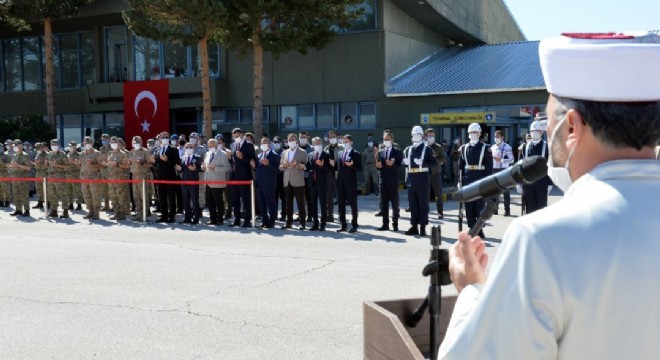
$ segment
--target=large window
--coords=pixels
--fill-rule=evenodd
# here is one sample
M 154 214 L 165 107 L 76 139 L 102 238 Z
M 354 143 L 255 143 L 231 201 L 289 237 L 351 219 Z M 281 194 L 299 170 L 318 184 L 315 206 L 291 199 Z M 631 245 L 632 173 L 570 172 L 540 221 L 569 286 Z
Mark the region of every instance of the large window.
M 339 107 L 340 111 L 340 129 L 356 129 L 358 126 L 357 107 L 357 103 L 353 102 L 348 102 L 346 103 L 341 103 Z
M 62 115 L 63 133 L 63 139 L 62 146 L 67 147 L 70 141 L 75 141 L 77 144 L 81 144 L 81 114 L 73 114 L 71 115 Z
M 106 81 L 113 82 L 120 82 L 128 80 L 128 74 L 127 67 L 128 63 L 127 48 L 127 30 L 126 26 L 115 26 L 105 28 L 106 66 Z
M 302 129 L 310 129 L 315 128 L 314 105 L 298 105 L 298 127 Z
M 334 127 L 335 119 L 335 106 L 332 104 L 318 104 L 316 111 L 316 117 L 317 121 L 316 128 L 321 129 L 330 129 Z
M 359 124 L 360 128 L 376 128 L 376 108 L 375 103 L 359 103 Z
M 134 60 L 135 64 L 135 80 L 141 81 L 142 80 L 159 80 L 162 76 L 160 62 L 161 64 L 160 53 L 160 42 L 155 41 L 144 38 L 136 37 L 134 42 L 135 46 L 135 56 Z
M 106 113 L 106 130 L 105 132 L 111 136 L 124 137 L 124 117 L 123 113 Z
M 72 34 L 61 35 L 59 39 L 59 66 L 61 70 L 61 81 L 60 88 L 72 88 L 80 86 L 80 75 L 78 34 Z
M 376 105 L 372 102 L 356 103 L 358 102 L 348 102 L 344 103 L 339 103 L 311 104 L 292 106 L 280 106 L 280 128 L 284 130 L 302 129 L 317 129 L 322 130 L 336 128 L 338 123 L 340 129 L 346 130 L 368 128 L 375 128 L 377 124 L 376 117 Z
M 8 91 L 22 91 L 22 77 L 21 54 L 21 50 L 20 39 L 5 39 L 3 42 L 6 89 Z
M 188 48 L 184 46 L 175 44 L 169 44 L 165 43 L 163 47 L 164 59 L 164 68 L 165 72 L 164 77 L 168 78 L 184 76 L 189 76 L 189 72 L 190 66 L 188 54 Z
M 100 138 L 103 132 L 103 114 L 100 113 L 96 114 L 83 114 L 83 136 L 91 136 L 96 144 L 100 144 Z
M 298 129 L 297 112 L 297 106 L 282 106 L 280 109 L 280 127 L 285 130 L 292 129 Z
M 80 60 L 82 79 L 82 86 L 96 82 L 96 65 L 94 48 L 95 50 L 95 43 L 93 35 L 93 32 L 84 32 L 80 34 Z
M 198 46 L 186 46 L 170 43 L 165 43 L 135 36 L 134 39 L 134 46 L 135 50 L 134 61 L 135 80 L 154 80 L 162 78 L 186 77 L 193 76 L 200 76 L 201 65 L 199 63 L 198 50 Z M 220 47 L 216 44 L 209 44 L 208 49 L 210 77 L 218 77 L 220 73 Z

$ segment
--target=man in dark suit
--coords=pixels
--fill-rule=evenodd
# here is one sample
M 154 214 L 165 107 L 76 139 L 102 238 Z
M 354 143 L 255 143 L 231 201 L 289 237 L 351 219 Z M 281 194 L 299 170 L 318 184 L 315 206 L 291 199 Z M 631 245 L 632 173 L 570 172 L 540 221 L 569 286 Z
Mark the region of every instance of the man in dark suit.
M 277 177 L 277 182 L 276 197 L 277 201 L 281 204 L 280 209 L 280 220 L 283 221 L 286 219 L 285 213 L 286 215 L 286 200 L 283 182 L 283 172 L 279 171 Z M 272 141 L 273 145 L 273 150 L 277 155 L 281 156 L 284 150 L 281 138 L 278 136 L 274 136 Z
M 199 181 L 199 173 L 201 169 L 202 159 L 200 156 L 195 154 L 195 145 L 191 143 L 186 143 L 184 147 L 184 154 L 179 164 L 176 168 L 181 174 L 181 179 L 184 181 Z M 181 224 L 190 224 L 197 225 L 201 216 L 199 204 L 199 184 L 192 185 L 182 184 L 181 186 L 183 198 L 183 204 L 185 217 Z
M 343 138 L 344 151 L 341 152 L 338 162 L 337 190 L 338 202 L 338 210 L 340 218 L 341 228 L 336 232 L 342 232 L 347 230 L 346 212 L 346 201 L 350 205 L 352 213 L 352 219 L 350 233 L 357 233 L 358 223 L 357 192 L 357 175 L 362 169 L 360 153 L 353 148 L 353 140 L 351 135 L 347 134 Z
M 170 146 L 169 134 L 165 132 L 161 134 L 161 149 L 156 152 L 156 172 L 158 180 L 174 181 L 178 180 L 175 167 L 180 161 L 178 150 L 174 147 Z M 175 195 L 177 184 L 158 184 L 158 191 L 161 211 L 161 216 L 157 222 L 174 223 L 176 211 Z
M 331 156 L 324 151 L 322 139 L 316 136 L 312 141 L 314 151 L 308 155 L 308 161 L 307 168 L 310 169 L 309 181 L 309 185 L 307 189 L 310 195 L 309 217 L 313 220 L 313 225 L 310 231 L 317 231 L 315 230 L 325 231 L 326 224 L 327 196 L 327 189 L 328 177 L 331 176 L 334 178 L 334 172 L 330 162 Z M 320 205 L 320 215 L 318 207 Z M 319 217 L 320 219 L 320 227 L 319 224 Z
M 260 147 L 261 151 L 255 164 L 256 170 L 256 176 L 255 181 L 258 204 L 262 221 L 261 228 L 273 228 L 277 217 L 277 196 L 276 192 L 277 186 L 277 176 L 279 172 L 280 156 L 272 150 L 271 140 L 268 137 L 262 138 Z
M 253 174 L 250 162 L 256 160 L 255 150 L 253 144 L 247 142 L 240 128 L 234 128 L 232 134 L 234 141 L 231 146 L 232 154 L 232 181 L 249 181 L 253 180 Z M 242 227 L 246 228 L 251 226 L 251 210 L 250 189 L 250 185 L 241 185 L 239 186 L 232 186 L 232 195 L 235 221 L 229 227 L 240 226 L 241 213 L 243 215 L 244 221 Z
M 380 174 L 379 178 L 380 194 L 380 212 L 383 218 L 382 226 L 376 230 L 382 231 L 389 230 L 389 204 L 391 203 L 393 212 L 392 217 L 392 231 L 398 231 L 399 207 L 399 184 L 398 169 L 401 165 L 403 157 L 402 150 L 393 147 L 393 135 L 388 132 L 383 135 L 383 147 L 378 153 L 376 160 L 376 167 Z

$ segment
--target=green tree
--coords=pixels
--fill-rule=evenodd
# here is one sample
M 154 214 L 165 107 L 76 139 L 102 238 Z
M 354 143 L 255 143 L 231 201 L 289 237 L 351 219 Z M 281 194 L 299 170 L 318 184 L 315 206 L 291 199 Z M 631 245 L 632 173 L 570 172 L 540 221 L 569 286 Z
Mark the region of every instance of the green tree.
M 55 87 L 55 73 L 53 47 L 52 22 L 61 19 L 76 15 L 81 7 L 90 4 L 92 0 L 13 0 L 10 5 L 9 16 L 13 19 L 17 19 L 18 24 L 28 24 L 22 29 L 27 29 L 31 28 L 32 24 L 43 24 L 44 30 L 44 50 L 46 58 L 45 61 L 45 79 L 48 122 L 52 131 L 55 131 L 56 125 L 56 108 L 54 92 Z
M 203 99 L 203 134 L 208 138 L 212 137 L 210 82 L 209 71 L 208 48 L 209 40 L 225 21 L 227 14 L 222 0 L 126 0 L 130 10 L 123 13 L 124 20 L 131 30 L 140 36 L 158 40 L 165 40 L 184 45 L 198 44 Z
M 29 116 L 14 116 L 0 119 L 0 141 L 4 143 L 5 139 L 20 139 L 24 141 L 39 142 L 50 142 L 51 139 L 56 138 L 55 131 L 51 130 L 48 123 L 44 121 L 43 115 L 31 115 Z
M 253 124 L 255 136 L 262 137 L 263 131 L 263 52 L 270 51 L 277 58 L 280 54 L 295 50 L 303 54 L 310 48 L 320 49 L 333 40 L 337 30 L 350 28 L 352 21 L 359 18 L 364 10 L 359 6 L 364 0 L 225 0 L 227 11 L 231 23 L 216 34 L 221 43 L 242 55 L 252 52 L 253 60 Z

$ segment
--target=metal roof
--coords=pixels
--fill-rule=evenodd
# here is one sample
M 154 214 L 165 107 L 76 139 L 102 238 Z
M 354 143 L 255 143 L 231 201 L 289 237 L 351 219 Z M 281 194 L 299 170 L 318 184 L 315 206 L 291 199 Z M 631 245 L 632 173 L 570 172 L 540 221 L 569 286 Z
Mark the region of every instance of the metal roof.
M 499 92 L 529 90 L 539 90 L 546 89 L 540 66 L 538 52 L 539 41 L 530 41 L 472 47 L 456 47 L 442 50 L 408 69 L 387 82 L 385 88 L 387 97 L 408 96 L 424 96 L 450 94 Z

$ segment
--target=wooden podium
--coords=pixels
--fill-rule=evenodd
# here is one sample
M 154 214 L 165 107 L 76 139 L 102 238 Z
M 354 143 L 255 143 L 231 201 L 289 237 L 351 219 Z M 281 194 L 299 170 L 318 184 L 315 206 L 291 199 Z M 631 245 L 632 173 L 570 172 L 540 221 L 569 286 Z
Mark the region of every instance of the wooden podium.
M 364 320 L 364 360 L 419 360 L 426 359 L 430 352 L 430 327 L 428 310 L 415 328 L 406 327 L 405 323 L 408 316 L 425 300 L 421 299 L 408 299 L 372 302 L 364 302 L 363 306 Z M 448 325 L 456 300 L 456 296 L 443 296 L 441 302 L 441 332 L 440 341 L 444 338 L 445 331 Z

